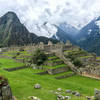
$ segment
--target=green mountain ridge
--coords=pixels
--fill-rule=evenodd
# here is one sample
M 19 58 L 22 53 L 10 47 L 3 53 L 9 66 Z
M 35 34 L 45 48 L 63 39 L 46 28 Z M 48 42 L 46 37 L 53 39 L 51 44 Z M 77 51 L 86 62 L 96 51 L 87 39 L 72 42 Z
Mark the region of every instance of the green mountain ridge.
M 48 41 L 52 41 L 54 43 L 59 42 L 56 40 L 44 37 L 39 37 L 33 33 L 30 33 L 24 25 L 22 24 L 21 23 L 19 19 L 15 13 L 13 12 L 9 12 L 7 13 L 3 16 L 0 18 L 0 46 L 4 46 L 19 45 L 26 45 L 30 43 L 37 43 L 41 42 L 48 43 Z

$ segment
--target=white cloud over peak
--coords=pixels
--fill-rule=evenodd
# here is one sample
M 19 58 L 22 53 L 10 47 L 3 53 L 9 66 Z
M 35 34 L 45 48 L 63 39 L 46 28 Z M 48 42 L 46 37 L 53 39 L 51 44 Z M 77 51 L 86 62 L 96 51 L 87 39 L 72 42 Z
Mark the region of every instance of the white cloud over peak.
M 77 27 L 75 28 L 80 28 L 87 24 L 90 21 L 95 17 L 100 16 L 100 0 L 0 0 L 0 17 L 8 11 L 14 11 L 18 16 L 20 18 L 21 22 L 25 24 L 30 31 L 36 33 L 38 35 L 48 36 L 48 37 L 52 35 L 50 33 L 54 34 L 54 33 L 58 31 L 56 30 L 55 26 L 51 26 L 50 24 L 46 24 L 45 28 L 43 25 L 46 22 L 48 22 L 52 24 L 57 24 L 55 25 L 62 23 L 62 22 L 66 22 L 71 25 Z M 45 29 L 46 28 L 48 29 Z

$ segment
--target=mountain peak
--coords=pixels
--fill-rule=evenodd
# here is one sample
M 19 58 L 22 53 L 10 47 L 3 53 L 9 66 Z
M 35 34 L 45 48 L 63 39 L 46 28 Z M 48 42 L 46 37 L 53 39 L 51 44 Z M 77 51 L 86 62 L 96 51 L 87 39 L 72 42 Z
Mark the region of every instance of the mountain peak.
M 22 24 L 16 14 L 17 13 L 11 12 L 7 12 L 5 15 L 0 18 L 0 46 L 4 46 L 19 45 L 26 45 L 32 43 L 37 43 L 41 42 L 48 43 L 49 39 L 50 40 L 54 43 L 55 41 L 55 43 L 59 41 L 43 37 L 38 37 L 38 36 L 34 34 L 29 32 L 26 27 Z
M 10 11 L 8 12 L 3 16 L 9 17 L 7 18 L 12 18 L 16 17 L 18 19 L 17 15 L 16 14 L 16 13 Z
M 19 18 L 17 17 L 16 13 L 10 11 L 8 12 L 3 16 L 1 18 L 2 21 L 0 23 L 4 23 L 10 20 L 14 21 L 15 22 L 20 22 Z

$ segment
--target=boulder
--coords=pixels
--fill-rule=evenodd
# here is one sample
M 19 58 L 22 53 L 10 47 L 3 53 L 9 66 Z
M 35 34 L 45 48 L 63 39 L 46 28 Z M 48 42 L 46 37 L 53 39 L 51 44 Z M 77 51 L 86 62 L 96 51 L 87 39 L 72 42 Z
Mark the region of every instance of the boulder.
M 62 91 L 62 89 L 60 88 L 58 88 L 57 91 Z
M 39 84 L 35 84 L 34 88 L 36 89 L 40 89 L 41 87 L 41 85 Z
M 57 95 L 57 100 L 64 100 L 65 98 L 65 97 L 61 95 Z
M 94 96 L 96 100 L 100 100 L 100 90 L 96 89 L 94 91 Z
M 12 99 L 12 94 L 11 89 L 9 85 L 5 86 L 4 85 L 1 89 L 2 92 L 0 94 L 0 100 L 12 100 L 13 98 Z
M 78 92 L 76 92 L 75 96 L 80 96 L 82 95 Z
M 77 92 L 76 91 L 72 91 L 72 93 L 74 96 Z
M 67 90 L 64 92 L 68 93 L 71 93 L 71 90 Z
M 31 98 L 33 100 L 42 100 L 40 99 L 39 98 L 34 96 L 31 96 L 27 98 Z
M 91 100 L 93 99 L 89 96 L 86 96 L 86 98 L 87 100 Z
M 69 96 L 65 96 L 65 100 L 68 100 L 72 97 Z

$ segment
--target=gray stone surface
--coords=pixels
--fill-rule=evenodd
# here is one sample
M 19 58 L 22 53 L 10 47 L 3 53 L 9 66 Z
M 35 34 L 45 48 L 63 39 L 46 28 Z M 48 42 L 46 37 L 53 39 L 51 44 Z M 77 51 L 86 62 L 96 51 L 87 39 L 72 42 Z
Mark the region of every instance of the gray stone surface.
M 79 96 L 78 97 L 82 95 L 78 92 L 76 92 L 75 96 Z
M 72 97 L 69 96 L 65 96 L 65 100 L 68 100 Z
M 87 100 L 91 100 L 93 99 L 89 96 L 86 96 L 86 98 Z
M 0 100 L 14 100 L 12 98 L 12 94 L 11 89 L 9 85 L 5 86 L 2 86 L 0 89 L 1 93 L 0 91 Z
M 59 88 L 56 90 L 61 92 L 62 90 L 63 89 Z
M 40 89 L 41 87 L 41 85 L 39 84 L 35 84 L 34 87 L 36 89 Z
M 71 90 L 66 90 L 66 93 L 71 93 Z
M 96 89 L 94 91 L 94 96 L 96 100 L 100 100 L 100 90 Z

